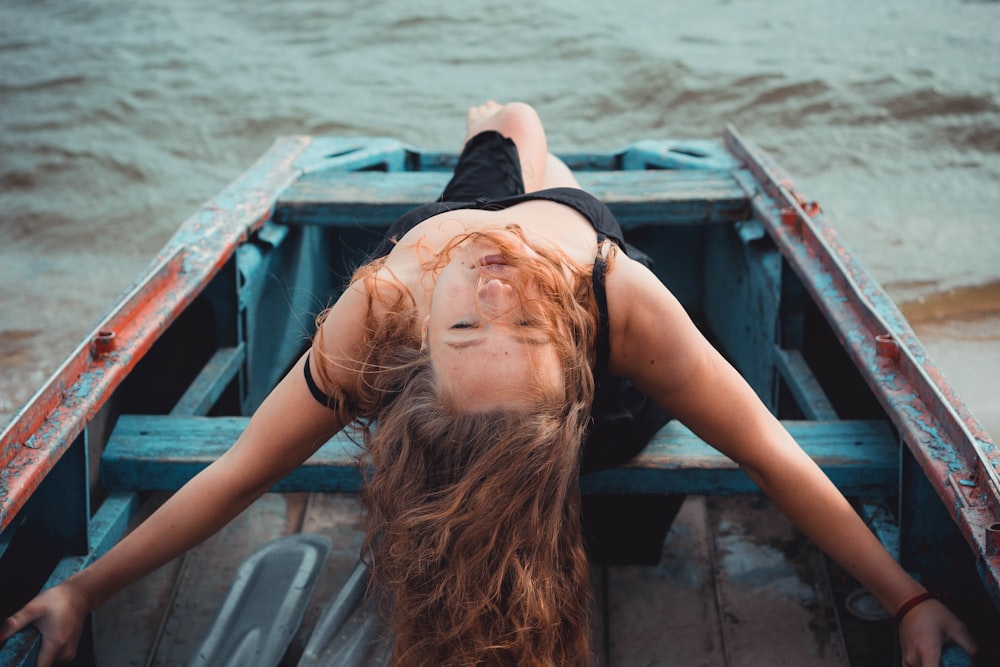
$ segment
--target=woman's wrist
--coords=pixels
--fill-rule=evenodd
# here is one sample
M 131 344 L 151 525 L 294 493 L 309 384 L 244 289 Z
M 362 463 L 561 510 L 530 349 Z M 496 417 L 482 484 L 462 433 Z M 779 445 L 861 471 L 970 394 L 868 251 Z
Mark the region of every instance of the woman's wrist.
M 908 598 L 898 606 L 893 616 L 894 622 L 898 628 L 907 614 L 921 604 L 929 600 L 937 598 L 934 594 L 925 590 Z
M 61 585 L 66 594 L 73 599 L 74 606 L 88 613 L 97 608 L 103 601 L 90 587 L 91 583 L 88 578 L 89 572 L 85 569 L 64 580 Z

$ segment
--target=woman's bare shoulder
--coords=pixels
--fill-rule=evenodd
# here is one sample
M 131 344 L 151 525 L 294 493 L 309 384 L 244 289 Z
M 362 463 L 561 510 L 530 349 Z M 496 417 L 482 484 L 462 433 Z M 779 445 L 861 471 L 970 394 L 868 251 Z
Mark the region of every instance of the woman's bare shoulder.
M 669 290 L 649 268 L 619 251 L 614 258 L 612 266 L 605 279 L 605 288 L 608 296 L 609 318 L 613 331 L 624 328 L 629 322 L 635 312 L 642 312 L 650 305 L 650 301 L 675 301 Z
M 376 328 L 387 315 L 413 309 L 415 304 L 413 287 L 386 266 L 373 267 L 371 272 L 354 280 L 323 315 L 319 335 L 326 353 L 336 352 L 331 346 L 341 348 L 341 352 L 350 349 L 363 353 L 357 347 L 365 338 L 366 332 Z
M 397 269 L 386 261 L 377 260 L 377 262 L 358 271 L 343 292 L 328 310 L 327 318 L 335 313 L 353 317 L 362 316 L 362 322 L 370 315 L 381 316 L 389 309 L 396 307 L 401 298 L 405 299 L 411 290 L 407 280 L 399 275 Z
M 371 322 L 372 301 L 366 281 L 355 281 L 347 287 L 331 306 L 320 315 L 319 326 L 313 341 L 313 348 L 318 351 L 327 359 L 345 362 L 364 358 L 365 352 L 363 345 L 366 337 L 365 333 Z
M 704 340 L 681 303 L 653 272 L 637 261 L 620 254 L 606 280 L 608 300 L 611 351 L 610 368 L 612 373 L 630 378 L 634 381 L 654 372 L 662 382 L 672 376 L 684 374 L 689 361 L 700 353 Z

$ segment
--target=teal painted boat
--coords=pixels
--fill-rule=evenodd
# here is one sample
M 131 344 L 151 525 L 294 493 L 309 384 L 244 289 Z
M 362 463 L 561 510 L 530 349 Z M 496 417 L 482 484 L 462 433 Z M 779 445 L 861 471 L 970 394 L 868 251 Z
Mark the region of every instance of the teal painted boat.
M 418 149 L 384 138 L 294 137 L 279 140 L 252 168 L 192 216 L 55 374 L 4 428 L 0 444 L 0 616 L 9 614 L 40 590 L 79 570 L 114 544 L 149 506 L 184 483 L 231 444 L 267 393 L 306 348 L 314 315 L 334 297 L 398 214 L 438 196 L 458 156 Z M 988 653 L 1000 616 L 1000 451 L 943 378 L 894 304 L 841 243 L 818 205 L 802 195 L 767 155 L 729 128 L 722 141 L 642 141 L 608 154 L 562 154 L 585 188 L 609 204 L 631 241 L 653 256 L 660 277 L 804 447 L 852 501 L 893 554 L 930 589 L 942 592 Z M 782 567 L 794 569 L 802 537 L 778 530 L 746 474 L 678 424 L 669 424 L 639 458 L 620 468 L 584 476 L 585 494 L 686 493 L 695 498 L 668 537 L 660 567 L 599 571 L 598 602 L 609 616 L 632 604 L 630 622 L 602 621 L 598 660 L 623 664 L 679 647 L 683 634 L 636 637 L 637 618 L 670 616 L 670 599 L 701 605 L 717 624 L 712 630 L 684 631 L 734 665 L 737 648 L 752 657 L 731 618 L 741 615 L 745 627 L 772 602 L 781 629 L 787 620 L 789 592 L 761 593 L 738 612 L 742 581 L 727 559 L 734 554 L 769 555 L 778 543 Z M 338 436 L 278 485 L 259 507 L 206 551 L 159 574 L 115 612 L 100 612 L 84 638 L 76 664 L 164 664 L 172 658 L 187 663 L 212 624 L 241 552 L 285 534 L 313 530 L 329 534 L 337 563 L 320 586 L 281 664 L 297 664 L 321 609 L 350 577 L 360 541 L 355 495 L 361 484 L 351 440 Z M 818 556 L 807 557 L 816 572 L 793 604 L 828 663 L 795 657 L 794 664 L 882 664 L 893 643 L 891 622 L 865 605 L 846 577 Z M 32 665 L 38 635 L 31 629 L 13 637 L 0 651 L 3 665 Z M 200 613 L 175 608 L 184 580 L 199 582 Z M 948 652 L 942 664 L 972 664 L 958 650 Z M 685 553 L 691 589 L 677 569 Z M 171 630 L 182 614 L 193 625 Z

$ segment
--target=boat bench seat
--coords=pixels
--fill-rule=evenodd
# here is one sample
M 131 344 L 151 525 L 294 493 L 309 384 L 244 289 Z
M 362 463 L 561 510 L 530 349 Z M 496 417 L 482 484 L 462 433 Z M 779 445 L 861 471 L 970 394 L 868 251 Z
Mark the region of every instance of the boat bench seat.
M 121 415 L 101 458 L 101 483 L 111 491 L 176 490 L 230 447 L 247 425 L 248 417 L 189 417 L 146 415 Z M 722 495 L 759 493 L 759 489 L 737 465 L 712 448 L 679 423 L 673 421 L 660 430 L 641 455 L 621 467 L 584 475 L 581 482 L 584 493 L 680 493 Z M 786 428 L 847 496 L 871 498 L 896 495 L 898 482 L 899 446 L 895 432 L 886 421 L 784 421 Z M 345 435 L 338 435 L 325 444 L 305 463 L 276 484 L 275 491 L 355 492 L 361 489 L 362 475 L 356 462 L 359 446 Z
M 732 222 L 749 219 L 751 208 L 750 199 L 735 177 L 734 170 L 654 170 L 580 172 L 577 176 L 582 187 L 607 204 L 625 229 L 652 224 L 690 225 Z M 395 172 L 361 171 L 353 172 L 307 174 L 285 189 L 278 198 L 272 216 L 274 222 L 289 226 L 311 225 L 337 227 L 385 226 L 414 207 L 438 199 L 450 177 L 450 173 L 437 171 L 419 172 Z

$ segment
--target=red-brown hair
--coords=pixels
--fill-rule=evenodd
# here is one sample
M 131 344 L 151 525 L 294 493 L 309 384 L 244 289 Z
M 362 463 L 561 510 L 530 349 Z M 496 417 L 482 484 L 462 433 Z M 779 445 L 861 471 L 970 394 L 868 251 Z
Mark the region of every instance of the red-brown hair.
M 507 234 L 486 232 L 464 235 L 424 262 L 426 271 L 436 277 L 457 245 L 471 236 L 489 237 L 524 279 L 515 287 L 523 299 L 530 281 L 533 297 L 521 302 L 558 349 L 565 383 L 558 401 L 540 400 L 535 409 L 501 409 L 470 413 L 455 409 L 440 398 L 431 357 L 420 349 L 415 300 L 377 261 L 357 271 L 354 280 L 364 280 L 370 300 L 368 331 L 370 357 L 363 362 L 356 407 L 363 418 L 366 522 L 366 549 L 376 585 L 386 594 L 395 644 L 394 665 L 585 665 L 590 663 L 588 565 L 580 529 L 578 483 L 580 448 L 587 428 L 594 389 L 591 370 L 597 319 L 589 267 L 579 266 L 558 251 L 540 248 L 525 254 Z M 507 229 L 527 242 L 517 227 Z

